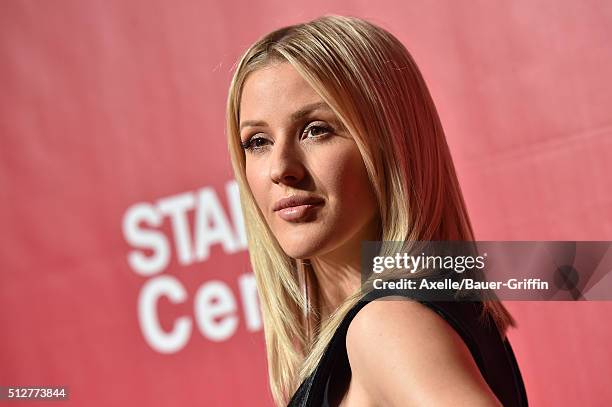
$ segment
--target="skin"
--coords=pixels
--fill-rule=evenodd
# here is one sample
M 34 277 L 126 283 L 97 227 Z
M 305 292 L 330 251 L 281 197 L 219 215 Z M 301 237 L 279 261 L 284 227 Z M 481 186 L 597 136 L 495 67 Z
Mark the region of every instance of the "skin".
M 392 300 L 388 297 L 383 300 L 375 300 L 363 307 L 350 324 L 347 334 L 346 344 L 352 376 L 337 405 L 346 406 L 502 406 L 482 376 L 469 350 L 460 336 L 451 326 L 432 310 L 417 302 L 401 297 Z
M 326 317 L 349 295 L 359 288 L 361 240 L 378 240 L 379 220 L 376 199 L 370 185 L 361 155 L 354 141 L 331 110 L 321 105 L 322 99 L 289 63 L 276 63 L 251 73 L 245 82 L 240 104 L 241 142 L 251 141 L 251 149 L 245 150 L 247 180 L 257 203 L 274 235 L 287 255 L 297 259 L 310 259 L 323 291 L 322 319 Z M 413 301 L 373 301 L 362 308 L 350 324 L 347 336 L 347 350 L 352 373 L 350 380 L 338 392 L 333 404 L 344 406 L 438 406 L 455 405 L 496 406 L 500 405 L 482 377 L 467 347 L 459 336 L 443 319 L 423 305 Z M 293 223 L 282 220 L 272 208 L 276 201 L 296 193 L 314 194 L 324 199 L 324 204 L 303 222 Z M 318 104 L 318 108 L 296 118 L 293 114 Z
M 240 106 L 241 142 L 252 140 L 252 148 L 245 151 L 247 180 L 257 203 L 274 235 L 287 255 L 297 259 L 309 259 L 322 288 L 323 317 L 333 311 L 347 296 L 358 288 L 360 280 L 360 246 L 362 240 L 376 240 L 379 221 L 376 198 L 371 188 L 359 149 L 351 135 L 345 130 L 337 117 L 316 92 L 289 63 L 275 63 L 250 74 L 244 84 Z M 324 205 L 315 211 L 308 221 L 297 223 L 285 222 L 272 208 L 275 201 L 296 194 L 315 194 L 325 200 Z M 322 105 L 298 118 L 291 117 L 297 112 L 317 104 Z

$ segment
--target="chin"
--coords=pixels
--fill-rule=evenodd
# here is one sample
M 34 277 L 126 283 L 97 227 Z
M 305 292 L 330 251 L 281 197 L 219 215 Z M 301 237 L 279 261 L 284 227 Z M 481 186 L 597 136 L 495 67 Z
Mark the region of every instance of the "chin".
M 281 243 L 281 246 L 284 252 L 290 257 L 297 259 L 307 259 L 315 257 L 322 251 L 319 247 L 312 245 L 304 244 L 304 239 L 300 239 L 300 241 L 288 243 L 289 242 Z
M 284 231 L 276 236 L 279 243 L 286 255 L 295 259 L 307 259 L 315 257 L 323 252 L 328 244 L 330 236 L 326 233 L 320 233 L 325 231 L 305 230 L 296 231 Z
M 314 256 L 316 254 L 312 251 L 308 250 L 304 250 L 304 248 L 287 248 L 283 247 L 283 250 L 287 256 L 299 260 L 303 260 L 308 259 Z

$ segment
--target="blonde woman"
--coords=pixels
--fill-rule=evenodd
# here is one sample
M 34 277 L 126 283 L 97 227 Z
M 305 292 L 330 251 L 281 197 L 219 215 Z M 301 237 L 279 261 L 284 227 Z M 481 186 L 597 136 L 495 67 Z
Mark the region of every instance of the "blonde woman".
M 388 241 L 473 240 L 473 234 L 438 114 L 420 72 L 405 47 L 389 32 L 364 20 L 352 17 L 326 16 L 306 23 L 282 28 L 263 37 L 246 51 L 236 68 L 228 96 L 227 135 L 233 168 L 239 185 L 251 260 L 262 306 L 271 391 L 277 405 L 316 406 L 527 405 L 521 375 L 504 332 L 514 321 L 499 301 L 465 302 L 383 301 L 385 294 L 365 295 L 361 288 L 360 257 L 361 241 Z

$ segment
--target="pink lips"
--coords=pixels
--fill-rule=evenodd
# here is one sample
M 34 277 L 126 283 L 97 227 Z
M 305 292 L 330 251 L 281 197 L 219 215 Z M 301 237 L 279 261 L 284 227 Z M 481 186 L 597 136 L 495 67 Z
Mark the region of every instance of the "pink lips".
M 280 218 L 287 221 L 294 222 L 304 221 L 310 215 L 324 202 L 324 200 L 315 196 L 295 195 L 290 197 L 281 199 L 274 205 L 273 210 L 278 213 Z

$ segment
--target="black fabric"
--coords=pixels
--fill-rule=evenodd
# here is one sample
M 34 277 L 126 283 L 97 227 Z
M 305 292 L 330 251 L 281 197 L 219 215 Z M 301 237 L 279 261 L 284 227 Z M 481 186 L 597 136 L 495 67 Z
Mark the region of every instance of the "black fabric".
M 479 318 L 482 307 L 482 302 L 448 301 L 427 301 L 419 299 L 418 301 L 433 310 L 449 323 L 463 339 L 470 351 L 484 378 L 496 396 L 504 406 L 521 407 L 528 405 L 524 383 L 511 346 L 507 339 L 502 339 L 491 318 L 487 316 L 484 320 Z M 331 407 L 332 399 L 330 395 L 341 391 L 350 378 L 350 368 L 346 348 L 346 334 L 350 323 L 357 313 L 368 303 L 374 299 L 390 295 L 398 295 L 399 292 L 376 290 L 369 293 L 348 312 L 336 331 L 314 372 L 302 383 L 289 402 L 288 407 Z

